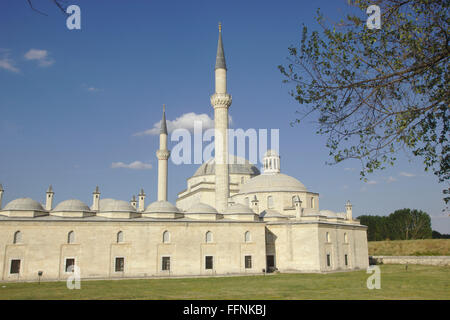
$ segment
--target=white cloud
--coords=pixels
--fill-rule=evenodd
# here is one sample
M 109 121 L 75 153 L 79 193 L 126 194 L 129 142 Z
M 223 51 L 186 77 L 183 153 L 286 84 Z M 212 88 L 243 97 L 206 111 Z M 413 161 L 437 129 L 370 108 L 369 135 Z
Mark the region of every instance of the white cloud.
M 0 58 L 0 68 L 16 73 L 18 73 L 21 71 L 16 67 L 15 66 L 15 62 L 11 59 L 9 57 L 9 50 L 7 49 L 0 49 L 0 53 L 2 53 L 2 55 Z
M 92 87 L 88 87 L 87 90 L 87 91 L 92 92 L 97 92 L 101 90 L 101 89 L 91 86 Z
M 354 171 L 357 169 L 353 168 L 344 168 L 345 171 Z
M 51 66 L 54 62 L 54 60 L 48 56 L 48 51 L 46 50 L 34 49 L 30 49 L 24 56 L 26 60 L 35 60 L 37 61 L 39 66 L 44 67 Z
M 407 177 L 415 177 L 416 175 L 412 173 L 404 172 L 400 172 L 399 175 Z
M 151 164 L 147 164 L 140 161 L 135 161 L 128 164 L 121 162 L 114 162 L 111 164 L 111 168 L 124 168 L 138 170 L 145 170 L 152 169 L 152 165 Z
M 214 119 L 212 119 L 206 114 L 198 114 L 191 112 L 182 115 L 174 120 L 166 120 L 168 132 L 170 133 L 177 129 L 183 128 L 188 130 L 193 131 L 195 121 L 199 121 L 202 122 L 202 129 L 205 130 L 212 128 L 214 128 Z M 153 126 L 153 128 L 143 131 L 135 133 L 134 136 L 154 135 L 158 135 L 160 131 L 160 125 L 161 121 L 157 121 Z M 230 120 L 231 123 L 231 117 Z
M 397 181 L 397 179 L 391 176 L 387 177 L 389 178 L 386 178 L 387 183 L 391 183 Z
M 369 185 L 373 185 L 377 184 L 377 181 L 372 180 L 368 180 L 367 183 Z

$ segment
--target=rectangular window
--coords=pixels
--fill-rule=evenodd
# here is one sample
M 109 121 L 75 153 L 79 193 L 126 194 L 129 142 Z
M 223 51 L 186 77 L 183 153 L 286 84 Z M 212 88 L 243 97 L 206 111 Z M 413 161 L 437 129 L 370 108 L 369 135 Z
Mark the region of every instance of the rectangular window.
M 206 256 L 205 259 L 205 269 L 213 269 L 213 256 Z
M 68 258 L 64 261 L 66 261 L 65 266 L 65 272 L 74 272 L 75 261 L 76 260 L 72 258 Z
M 11 263 L 10 274 L 19 274 L 20 272 L 20 268 L 21 260 L 17 259 L 13 259 L 15 260 L 11 260 Z
M 330 267 L 331 265 L 331 259 L 330 254 L 327 254 L 327 266 Z
M 348 256 L 346 253 L 344 256 L 345 264 L 345 266 L 348 266 Z
M 245 256 L 245 268 L 247 269 L 251 269 L 252 267 L 252 256 Z
M 165 271 L 169 271 L 170 269 L 170 257 L 162 257 L 162 270 Z
M 275 260 L 273 255 L 268 255 L 267 258 L 267 268 L 271 268 L 275 267 Z
M 123 272 L 124 270 L 124 259 L 123 257 L 119 257 L 115 259 L 115 272 Z

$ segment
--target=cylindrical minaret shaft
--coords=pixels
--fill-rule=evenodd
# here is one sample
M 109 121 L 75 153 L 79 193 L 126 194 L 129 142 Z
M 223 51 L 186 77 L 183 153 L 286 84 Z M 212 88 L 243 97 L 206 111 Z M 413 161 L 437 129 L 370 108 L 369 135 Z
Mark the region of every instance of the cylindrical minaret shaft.
M 223 212 L 228 207 L 229 188 L 228 145 L 228 109 L 230 106 L 232 101 L 231 96 L 227 92 L 226 78 L 227 72 L 223 47 L 221 30 L 221 26 L 219 23 L 219 36 L 216 60 L 215 73 L 215 92 L 211 97 L 211 103 L 214 108 L 215 138 L 215 200 L 216 208 L 219 212 Z
M 166 122 L 165 111 L 165 107 L 163 104 L 163 115 L 161 123 L 160 134 L 160 148 L 156 153 L 158 160 L 158 201 L 167 201 L 168 185 L 167 180 L 168 182 L 168 159 L 170 156 L 170 152 L 167 147 L 167 141 L 168 135 Z

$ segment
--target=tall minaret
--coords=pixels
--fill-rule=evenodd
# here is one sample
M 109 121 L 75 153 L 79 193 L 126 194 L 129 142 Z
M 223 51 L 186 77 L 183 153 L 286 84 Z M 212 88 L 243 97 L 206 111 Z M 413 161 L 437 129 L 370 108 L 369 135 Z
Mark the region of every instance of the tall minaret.
M 215 92 L 211 97 L 211 103 L 214 109 L 215 141 L 215 200 L 216 208 L 219 212 L 223 212 L 226 208 L 228 204 L 229 190 L 228 145 L 228 109 L 232 102 L 232 98 L 227 92 L 227 71 L 222 40 L 221 25 L 219 22 L 219 35 L 215 69 Z
M 158 151 L 157 149 L 156 155 L 158 159 L 158 193 L 157 197 L 158 201 L 167 201 L 167 197 L 168 183 L 167 185 L 168 177 L 168 159 L 170 156 L 170 152 L 167 148 L 167 141 L 168 135 L 166 122 L 165 111 L 165 105 L 163 105 L 163 113 L 160 130 L 160 147 Z

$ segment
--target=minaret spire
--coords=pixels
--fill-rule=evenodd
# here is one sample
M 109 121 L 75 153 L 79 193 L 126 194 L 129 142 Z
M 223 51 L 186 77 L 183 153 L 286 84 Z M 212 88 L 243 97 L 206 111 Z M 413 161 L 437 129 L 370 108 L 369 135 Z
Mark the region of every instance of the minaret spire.
M 167 132 L 167 128 L 165 112 L 165 104 L 163 104 L 163 113 L 160 129 L 160 133 L 163 134 L 167 134 L 165 135 L 169 134 Z
M 217 69 L 222 68 L 226 70 L 226 65 L 224 52 L 222 38 L 222 26 L 220 21 L 219 23 L 219 35 L 217 51 L 216 60 L 216 64 L 215 69 Z
M 168 135 L 166 122 L 165 111 L 165 105 L 163 105 L 163 114 L 161 123 L 160 134 L 160 147 L 158 151 L 157 149 L 156 155 L 158 159 L 158 193 L 157 197 L 158 201 L 167 201 L 168 182 L 168 159 L 170 156 L 170 152 L 167 148 L 167 139 Z
M 229 191 L 228 142 L 228 110 L 232 101 L 231 95 L 227 94 L 227 72 L 222 40 L 221 24 L 219 24 L 219 36 L 217 53 L 216 57 L 215 74 L 215 92 L 211 97 L 211 103 L 214 109 L 215 143 L 215 202 L 216 210 L 223 212 L 228 206 Z

